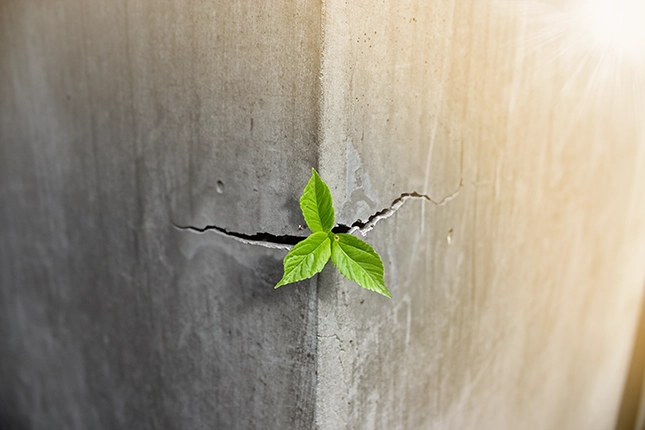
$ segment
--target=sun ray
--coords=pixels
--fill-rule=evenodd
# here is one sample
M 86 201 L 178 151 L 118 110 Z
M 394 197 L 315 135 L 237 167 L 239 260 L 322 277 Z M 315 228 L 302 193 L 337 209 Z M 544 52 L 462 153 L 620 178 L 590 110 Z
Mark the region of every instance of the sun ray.
M 586 113 L 599 109 L 607 109 L 620 105 L 636 119 L 645 119 L 645 23 L 645 3 L 641 0 L 567 0 L 560 1 L 534 0 L 498 0 L 495 5 L 502 15 L 514 17 L 521 26 L 514 44 L 516 56 L 512 67 L 530 68 L 530 80 L 527 101 L 537 92 L 541 92 L 545 85 L 556 85 L 555 102 L 575 99 L 572 109 L 579 121 Z

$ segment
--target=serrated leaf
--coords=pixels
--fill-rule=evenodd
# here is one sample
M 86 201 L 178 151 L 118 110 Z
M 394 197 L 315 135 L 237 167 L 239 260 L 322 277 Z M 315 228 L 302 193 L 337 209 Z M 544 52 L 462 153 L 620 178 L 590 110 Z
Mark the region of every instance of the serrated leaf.
M 332 203 L 332 197 L 328 187 L 319 176 L 315 169 L 312 168 L 312 175 L 308 183 L 300 200 L 300 205 L 305 221 L 312 232 L 330 232 L 333 227 L 335 222 L 334 215 L 334 209 Z
M 383 264 L 379 256 L 372 247 L 360 239 L 352 235 L 339 233 L 340 234 L 332 234 L 331 258 L 333 263 L 346 278 L 354 281 L 364 288 L 377 292 L 391 298 L 391 295 L 386 286 L 384 280 L 384 269 Z
M 274 288 L 277 288 L 283 285 L 306 279 L 321 271 L 330 258 L 331 252 L 330 239 L 328 234 L 323 232 L 315 232 L 294 246 L 285 257 L 284 262 L 284 274 L 282 278 Z

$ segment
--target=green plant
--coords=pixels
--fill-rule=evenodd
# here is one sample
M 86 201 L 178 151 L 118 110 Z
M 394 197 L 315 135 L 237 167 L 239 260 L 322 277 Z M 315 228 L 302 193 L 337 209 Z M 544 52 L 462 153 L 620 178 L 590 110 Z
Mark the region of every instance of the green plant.
M 391 298 L 383 277 L 384 271 L 383 264 L 379 256 L 372 247 L 360 239 L 349 234 L 332 232 L 335 222 L 334 211 L 331 194 L 328 187 L 319 176 L 314 168 L 312 174 L 300 200 L 300 206 L 305 220 L 312 233 L 305 239 L 294 246 L 284 258 L 284 275 L 274 288 L 309 278 L 320 272 L 330 259 L 344 277 L 356 282 L 361 286 L 369 290 L 374 291 Z

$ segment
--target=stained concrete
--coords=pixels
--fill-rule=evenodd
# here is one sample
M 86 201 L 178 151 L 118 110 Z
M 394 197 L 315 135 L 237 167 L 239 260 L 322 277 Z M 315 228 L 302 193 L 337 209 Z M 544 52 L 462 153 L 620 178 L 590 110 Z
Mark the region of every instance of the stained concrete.
M 645 251 L 644 132 L 626 97 L 633 88 L 614 85 L 611 93 L 586 94 L 593 66 L 572 76 L 565 57 L 553 58 L 553 46 L 531 44 L 545 29 L 535 7 L 517 7 L 518 2 L 386 1 L 367 6 L 364 2 L 158 2 L 151 0 L 104 5 L 78 0 L 5 2 L 0 5 L 0 421 L 7 428 L 143 428 L 495 429 L 612 428 L 616 418 L 643 292 Z M 382 255 L 391 301 L 346 281 L 329 265 L 318 278 L 274 291 L 285 251 L 252 246 L 214 233 L 181 230 L 172 226 L 217 227 L 244 234 L 305 235 L 297 200 L 313 165 L 331 186 L 338 222 L 347 225 L 381 211 L 405 193 L 423 193 L 431 199 L 409 199 L 364 237 Z
M 66 0 L 46 2 L 0 2 L 0 427 L 4 429 L 172 429 L 310 428 L 314 418 L 316 297 L 315 280 L 274 292 L 272 286 L 281 278 L 283 251 L 252 247 L 212 234 L 196 234 L 176 230 L 173 223 L 200 226 L 211 224 L 242 233 L 306 234 L 297 229 L 303 222 L 297 201 L 316 159 L 319 4 L 297 2 L 109 2 Z
M 317 425 L 322 429 L 613 429 L 616 421 L 636 329 L 645 276 L 645 201 L 637 197 L 645 194 L 645 131 L 633 98 L 636 87 L 627 64 L 615 62 L 619 75 L 602 75 L 606 83 L 596 81 L 604 63 L 594 63 L 594 43 L 570 45 L 568 39 L 539 44 L 545 34 L 567 37 L 552 26 L 565 11 L 564 2 L 555 9 L 529 2 L 407 1 L 380 1 L 378 7 L 365 7 L 362 2 L 325 1 L 324 40 L 322 71 L 321 176 L 329 181 L 340 223 L 363 219 L 387 206 L 403 192 L 420 192 L 445 203 L 438 206 L 426 200 L 408 200 L 391 218 L 381 221 L 365 238 L 383 257 L 391 301 L 362 290 L 330 269 L 323 271 L 319 285 Z M 566 55 L 554 56 L 564 45 L 572 50 Z M 588 63 L 575 62 L 579 55 L 588 55 Z

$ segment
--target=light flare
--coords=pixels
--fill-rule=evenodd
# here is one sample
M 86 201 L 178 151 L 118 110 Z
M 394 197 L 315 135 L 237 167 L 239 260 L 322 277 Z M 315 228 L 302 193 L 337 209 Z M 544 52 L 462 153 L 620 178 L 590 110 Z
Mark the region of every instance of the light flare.
M 560 82 L 558 99 L 577 100 L 574 105 L 570 105 L 576 118 L 580 118 L 591 109 L 611 110 L 619 106 L 621 112 L 630 113 L 633 119 L 645 121 L 645 0 L 497 0 L 498 9 L 506 15 L 513 14 L 520 24 L 519 38 L 515 41 L 517 50 L 516 67 L 524 67 L 532 63 L 532 91 L 542 91 L 544 86 Z
M 616 49 L 622 54 L 636 57 L 636 59 L 645 57 L 645 2 L 641 0 L 585 0 L 579 5 L 578 10 L 574 9 L 574 15 L 580 14 L 582 24 L 587 27 L 589 32 L 595 39 L 597 43 L 611 49 Z

